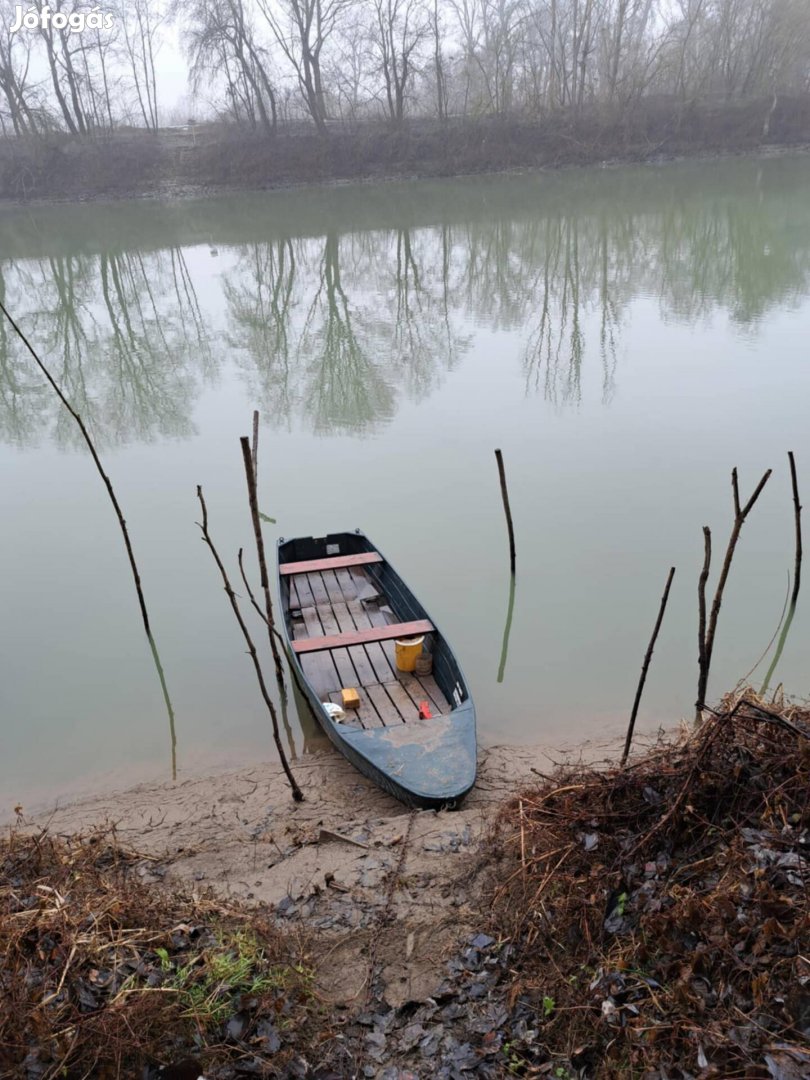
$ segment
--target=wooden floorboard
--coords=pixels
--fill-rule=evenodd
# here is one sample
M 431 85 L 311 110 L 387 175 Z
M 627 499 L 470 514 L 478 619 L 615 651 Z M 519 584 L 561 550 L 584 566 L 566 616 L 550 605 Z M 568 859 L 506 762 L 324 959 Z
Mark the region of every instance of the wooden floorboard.
M 335 571 L 326 571 L 321 574 L 323 584 L 325 589 L 330 603 L 339 603 L 344 602 L 345 598 L 342 590 L 337 578 Z
M 387 727 L 404 723 L 399 711 L 387 692 L 384 686 L 379 684 L 374 684 L 365 688 L 378 713 Z
M 341 688 L 352 688 L 358 685 L 358 677 L 349 651 L 346 647 L 329 650 L 340 679 Z M 332 608 L 328 607 L 319 607 L 318 612 L 324 630 L 327 635 L 340 634 L 340 628 Z
M 307 585 L 311 591 L 315 604 L 319 607 L 323 605 L 330 606 L 330 600 L 321 575 L 319 572 L 305 575 Z
M 313 655 L 303 658 L 302 669 L 307 681 L 321 701 L 327 700 L 330 693 L 339 687 L 339 678 L 335 667 L 328 658 L 328 654 L 321 654 L 317 657 Z
M 389 696 L 395 705 L 403 720 L 406 722 L 418 719 L 418 708 L 396 677 L 391 680 L 385 683 L 385 688 Z
M 327 700 L 330 693 L 341 689 L 341 678 L 331 652 L 326 651 L 316 653 L 306 654 L 299 657 L 306 677 L 321 700 Z M 314 604 L 311 591 L 303 579 L 299 578 L 296 582 L 301 609 L 301 613 L 307 637 L 317 637 L 325 635 L 320 615 Z
M 376 711 L 369 701 L 367 696 L 363 690 L 358 687 L 358 693 L 360 697 L 360 705 L 358 709 L 354 710 L 345 710 L 350 714 L 355 713 L 363 728 L 379 728 L 383 726 L 380 718 Z M 340 693 L 336 692 L 329 696 L 333 702 L 342 706 L 342 701 Z
M 389 676 L 390 666 L 384 650 L 382 643 L 366 643 L 366 650 L 375 672 L 375 681 L 381 683 L 386 682 Z M 350 615 L 354 621 L 357 630 L 369 630 L 374 629 L 367 612 L 359 601 L 353 600 L 346 604 Z
M 382 627 L 388 625 L 392 621 L 386 613 L 376 604 L 361 605 L 371 626 Z M 394 640 L 389 640 L 380 644 L 394 678 L 399 678 L 399 672 L 396 663 L 396 649 Z
M 443 695 L 439 694 L 434 697 L 423 684 L 420 678 L 411 673 L 405 672 L 399 672 L 399 681 L 414 702 L 417 708 L 421 701 L 427 701 L 433 715 L 442 715 L 450 712 Z
M 428 698 L 432 700 L 442 713 L 450 713 L 451 707 L 432 675 L 424 676 L 413 675 L 414 677 Z
M 335 571 L 336 579 L 340 585 L 343 595 L 346 600 L 352 600 L 356 598 L 356 587 L 353 577 L 347 569 L 344 569 Z
M 345 579 L 341 581 L 336 578 L 336 582 L 345 600 L 349 612 L 358 630 L 371 629 L 373 625 L 363 604 L 358 600 L 347 594 L 352 591 Z M 381 683 L 388 681 L 390 668 L 382 643 L 374 643 L 365 645 L 369 659 L 373 666 L 376 676 L 375 681 Z M 350 576 L 352 585 L 356 585 L 358 580 L 367 581 L 366 575 L 363 570 L 357 570 L 357 578 L 354 569 L 348 572 Z
M 384 726 L 383 721 L 378 712 L 365 687 L 356 687 L 360 700 L 360 706 L 357 711 L 365 727 L 371 728 L 373 727 L 378 728 Z
M 363 645 L 349 647 L 348 651 L 354 665 L 360 685 L 366 685 L 376 681 L 376 674 Z M 332 605 L 332 610 L 338 623 L 341 632 L 347 632 L 356 628 L 345 604 L 341 605 Z
M 376 674 L 368 663 L 362 645 L 349 648 L 331 649 L 329 653 L 336 668 L 338 679 L 337 689 L 346 688 L 358 689 L 369 682 L 376 682 Z M 354 627 L 339 621 L 320 572 L 299 576 L 293 579 L 299 586 L 303 583 L 304 596 L 312 600 L 325 636 L 342 633 Z M 358 711 L 364 727 L 382 727 L 383 721 L 372 704 L 366 697 Z M 311 626 L 315 631 L 314 621 Z M 313 632 L 312 637 L 319 636 Z
M 306 576 L 301 576 L 295 580 L 294 585 L 302 613 L 304 608 L 316 606 L 316 602 L 312 594 L 312 591 Z

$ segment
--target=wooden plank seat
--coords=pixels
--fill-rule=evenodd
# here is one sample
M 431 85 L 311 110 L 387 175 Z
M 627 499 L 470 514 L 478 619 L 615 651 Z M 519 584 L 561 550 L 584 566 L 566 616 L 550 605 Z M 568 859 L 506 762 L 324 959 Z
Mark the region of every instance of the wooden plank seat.
M 279 565 L 279 573 L 283 576 L 312 573 L 362 565 L 366 564 L 384 562 L 382 556 L 375 552 L 368 552 L 353 555 L 335 556 L 319 559 L 288 563 Z
M 293 650 L 298 654 L 317 652 L 419 635 L 435 631 L 430 620 L 423 619 L 402 623 L 398 623 L 341 633 L 336 635 L 326 635 L 301 639 L 292 642 Z

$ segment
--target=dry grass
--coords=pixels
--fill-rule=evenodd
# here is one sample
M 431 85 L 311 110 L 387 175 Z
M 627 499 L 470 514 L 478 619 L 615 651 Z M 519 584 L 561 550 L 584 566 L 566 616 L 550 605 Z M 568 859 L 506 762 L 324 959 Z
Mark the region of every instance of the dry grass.
M 413 118 L 397 129 L 379 121 L 333 122 L 324 138 L 308 123 L 283 124 L 272 137 L 232 124 L 204 124 L 192 130 L 168 129 L 157 134 L 124 128 L 112 133 L 78 138 L 59 131 L 38 137 L 0 139 L 0 198 L 23 200 L 42 198 L 84 199 L 227 189 L 270 188 L 302 183 L 401 177 L 442 177 L 510 169 L 594 164 L 606 161 L 637 161 L 711 152 L 743 152 L 767 145 L 802 146 L 810 139 L 810 95 L 780 95 L 774 109 L 772 96 L 735 102 L 685 101 L 669 96 L 646 98 L 624 112 L 594 104 L 579 112 L 560 110 L 540 115 L 455 117 L 443 122 L 427 118 Z
M 0 842 L 0 1076 L 25 1078 L 138 1077 L 147 1063 L 167 1063 L 192 1056 L 220 1076 L 233 1075 L 236 1064 L 255 1075 L 280 1076 L 294 1056 L 307 1049 L 320 1032 L 303 942 L 275 929 L 261 913 L 143 883 L 141 874 L 149 864 L 141 855 L 123 850 L 109 830 L 70 839 L 15 831 Z
M 488 885 L 495 929 L 514 944 L 515 974 L 512 997 L 535 1002 L 545 1071 L 550 1059 L 557 1064 L 553 1076 L 644 1077 L 800 1077 L 810 1075 L 810 972 L 808 884 L 810 880 L 810 710 L 767 706 L 750 692 L 729 701 L 699 729 L 673 744 L 657 746 L 625 770 L 567 769 L 510 802 L 498 821 L 490 846 L 494 869 Z M 532 1061 L 523 1060 L 515 1068 L 534 1076 Z

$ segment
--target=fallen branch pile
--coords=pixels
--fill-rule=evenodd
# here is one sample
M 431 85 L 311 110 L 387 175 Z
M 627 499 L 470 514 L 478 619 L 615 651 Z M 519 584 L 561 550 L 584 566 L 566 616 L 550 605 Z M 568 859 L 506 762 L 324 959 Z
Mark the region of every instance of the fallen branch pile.
M 495 932 L 512 943 L 513 1001 L 532 1002 L 536 1019 L 533 1037 L 514 1049 L 514 1070 L 526 1075 L 668 1078 L 723 1076 L 796 1080 L 810 1075 L 810 803 L 810 709 L 769 707 L 750 692 L 724 703 L 698 730 L 674 744 L 659 745 L 626 769 L 566 769 L 507 804 L 490 843 L 494 870 L 488 886 Z
M 143 883 L 148 860 L 122 849 L 110 831 L 64 840 L 42 833 L 30 836 L 17 831 L 0 840 L 0 1076 L 36 1080 L 120 1077 L 206 1075 L 210 1077 L 305 1075 L 301 1054 L 317 1035 L 316 1010 L 300 941 L 280 932 L 258 913 Z M 158 1072 L 158 1066 L 186 1061 L 184 1066 Z

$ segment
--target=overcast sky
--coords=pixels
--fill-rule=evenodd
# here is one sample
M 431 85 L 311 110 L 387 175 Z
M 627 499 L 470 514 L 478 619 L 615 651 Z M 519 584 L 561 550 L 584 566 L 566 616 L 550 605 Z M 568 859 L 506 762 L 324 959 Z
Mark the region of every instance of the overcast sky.
M 164 117 L 185 100 L 188 93 L 188 66 L 181 50 L 179 28 L 175 25 L 166 28 L 164 40 L 157 58 L 156 66 L 158 82 L 158 100 Z
M 182 115 L 176 118 L 171 115 L 180 105 L 184 114 L 189 111 L 188 65 L 180 45 L 181 29 L 175 22 L 161 27 L 159 51 L 156 58 L 156 70 L 158 85 L 158 102 L 163 122 L 185 122 L 188 116 Z M 32 74 L 35 79 L 50 83 L 49 71 L 43 48 L 37 48 L 34 53 L 31 69 Z M 17 0 L 0 0 L 3 16 L 13 24 L 17 18 Z M 200 118 L 210 110 L 210 102 L 203 96 L 194 112 Z M 28 0 L 20 6 L 24 14 L 32 3 Z M 21 29 L 18 33 L 37 33 Z M 65 10 L 70 11 L 70 6 L 66 5 Z M 104 12 L 103 1 L 100 7 Z M 139 117 L 133 116 L 136 123 Z

